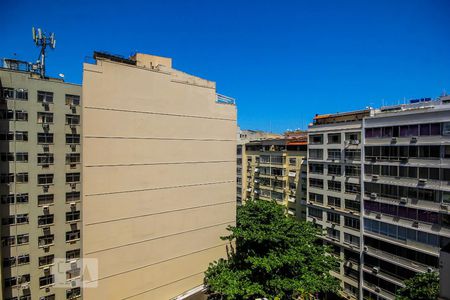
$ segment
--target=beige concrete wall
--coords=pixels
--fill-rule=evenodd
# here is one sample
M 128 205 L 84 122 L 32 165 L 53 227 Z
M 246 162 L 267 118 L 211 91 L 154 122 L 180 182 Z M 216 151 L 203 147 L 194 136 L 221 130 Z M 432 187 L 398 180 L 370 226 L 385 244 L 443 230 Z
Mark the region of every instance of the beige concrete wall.
M 83 125 L 84 131 L 83 200 L 83 256 L 89 258 L 97 258 L 99 263 L 98 288 L 83 289 L 83 299 L 170 299 L 203 283 L 203 274 L 209 263 L 225 255 L 225 244 L 219 237 L 225 235 L 227 225 L 235 223 L 236 195 L 235 171 L 236 167 L 236 106 L 216 103 L 215 85 L 198 85 L 183 83 L 183 73 L 171 69 L 151 70 L 99 59 L 96 65 L 85 64 L 83 78 Z

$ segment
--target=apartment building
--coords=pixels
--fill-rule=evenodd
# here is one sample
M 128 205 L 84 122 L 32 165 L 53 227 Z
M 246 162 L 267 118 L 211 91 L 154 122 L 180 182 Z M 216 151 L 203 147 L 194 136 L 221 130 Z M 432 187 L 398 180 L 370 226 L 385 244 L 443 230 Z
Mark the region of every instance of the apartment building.
M 304 204 L 306 197 L 306 175 L 307 171 L 306 164 L 306 150 L 307 146 L 306 135 L 302 138 L 290 139 L 285 138 L 273 139 L 267 139 L 249 142 L 245 146 L 247 168 L 246 173 L 245 198 L 251 199 L 274 200 L 280 204 L 286 206 L 288 214 L 296 217 L 302 220 L 306 220 L 306 212 Z
M 0 72 L 0 169 L 1 265 L 0 277 L 2 285 L 0 298 L 10 300 L 38 300 L 72 299 L 79 298 L 81 290 L 79 286 L 80 268 L 73 268 L 62 274 L 64 282 L 56 282 L 55 275 L 62 270 L 61 262 L 68 266 L 80 257 L 81 246 L 80 237 L 81 207 L 80 200 L 81 184 L 80 107 L 81 86 L 53 78 L 42 78 L 30 70 L 30 64 L 18 60 L 4 59 Z
M 313 222 L 317 227 L 322 228 L 325 234 L 322 238 L 324 243 L 331 246 L 335 255 L 342 260 L 339 269 L 332 272 L 335 277 L 341 280 L 341 286 L 344 292 L 344 296 L 349 299 L 358 299 L 360 284 L 360 254 L 361 244 L 360 221 L 361 199 L 361 143 L 362 119 L 370 114 L 368 110 L 328 115 L 317 115 L 308 129 L 308 173 L 307 220 Z
M 204 272 L 210 262 L 226 256 L 226 242 L 218 238 L 227 234 L 226 227 L 235 224 L 236 202 L 236 110 L 234 99 L 216 94 L 216 83 L 174 69 L 170 58 L 141 54 L 137 54 L 129 59 L 96 52 L 94 64 L 84 64 L 83 77 L 83 198 L 83 257 L 98 260 L 98 277 L 90 281 L 98 288 L 84 288 L 83 299 L 172 299 L 180 295 L 191 295 L 193 290 L 201 290 Z
M 236 179 L 237 187 L 237 193 L 236 197 L 237 205 L 242 205 L 242 199 L 246 200 L 245 199 L 245 186 L 247 186 L 247 176 L 243 176 L 243 170 L 247 170 L 247 161 L 245 148 L 245 144 L 251 141 L 264 139 L 271 138 L 281 138 L 282 135 L 255 130 L 241 130 L 238 126 L 237 141 L 237 169 L 236 171 L 237 175 Z M 246 171 L 244 171 L 244 175 L 246 175 Z
M 413 276 L 418 272 L 436 271 L 439 267 L 439 250 L 450 243 L 450 97 L 446 96 L 433 100 L 426 98 L 412 101 L 408 104 L 385 107 L 373 111 L 371 115 L 364 120 L 364 154 L 363 158 L 364 178 L 364 218 L 363 295 L 365 299 L 394 299 L 396 291 L 404 285 L 403 281 Z

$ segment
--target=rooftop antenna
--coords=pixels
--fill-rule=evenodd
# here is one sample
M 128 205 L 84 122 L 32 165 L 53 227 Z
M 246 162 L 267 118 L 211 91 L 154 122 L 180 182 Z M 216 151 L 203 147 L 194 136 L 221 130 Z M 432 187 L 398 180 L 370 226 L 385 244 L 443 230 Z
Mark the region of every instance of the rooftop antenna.
M 34 41 L 36 46 L 41 48 L 40 53 L 40 57 L 37 62 L 36 65 L 36 69 L 39 73 L 42 79 L 43 78 L 45 77 L 45 64 L 46 48 L 48 45 L 51 49 L 55 49 L 56 43 L 55 34 L 51 32 L 49 36 L 47 36 L 40 28 L 34 29 L 36 28 L 32 27 L 32 31 L 33 41 Z

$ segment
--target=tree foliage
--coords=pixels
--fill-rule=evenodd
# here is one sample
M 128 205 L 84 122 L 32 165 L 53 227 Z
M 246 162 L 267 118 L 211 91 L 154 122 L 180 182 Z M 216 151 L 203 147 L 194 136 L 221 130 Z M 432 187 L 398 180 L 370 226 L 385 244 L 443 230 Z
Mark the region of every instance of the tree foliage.
M 311 295 L 321 292 L 336 292 L 339 288 L 338 281 L 328 273 L 338 266 L 338 260 L 330 254 L 330 249 L 317 243 L 318 230 L 309 223 L 299 221 L 285 215 L 285 208 L 274 202 L 252 200 L 247 201 L 245 205 L 238 208 L 237 217 L 237 226 L 229 226 L 230 235 L 221 238 L 230 242 L 230 247 L 228 253 L 228 259 L 221 259 L 211 264 L 205 274 L 205 284 L 208 290 L 209 299 L 217 299 L 232 300 L 264 298 L 273 299 L 290 299 L 307 298 Z
M 408 280 L 404 280 L 405 287 L 399 290 L 396 299 L 399 300 L 433 300 L 438 299 L 440 286 L 439 285 L 439 278 L 437 272 L 431 272 L 427 273 L 420 273 Z

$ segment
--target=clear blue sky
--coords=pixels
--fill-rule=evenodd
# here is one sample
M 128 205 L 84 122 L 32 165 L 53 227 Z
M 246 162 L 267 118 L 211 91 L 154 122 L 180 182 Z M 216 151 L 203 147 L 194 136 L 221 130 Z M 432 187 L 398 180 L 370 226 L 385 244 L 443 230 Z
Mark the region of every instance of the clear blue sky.
M 128 55 L 134 51 L 172 57 L 176 68 L 217 82 L 218 92 L 237 98 L 239 125 L 243 128 L 269 130 L 280 133 L 286 129 L 304 128 L 316 113 L 328 113 L 363 108 L 368 105 L 394 104 L 404 99 L 439 96 L 444 89 L 450 94 L 450 0 L 307 1 L 254 1 L 216 0 L 150 1 L 39 1 L 0 0 L 0 34 L 0 57 L 9 57 L 16 53 L 17 58 L 34 61 L 39 53 L 31 40 L 31 26 L 37 26 L 57 34 L 57 49 L 48 55 L 48 74 L 65 73 L 67 81 L 81 83 L 81 62 L 95 50 L 106 50 L 113 53 Z

